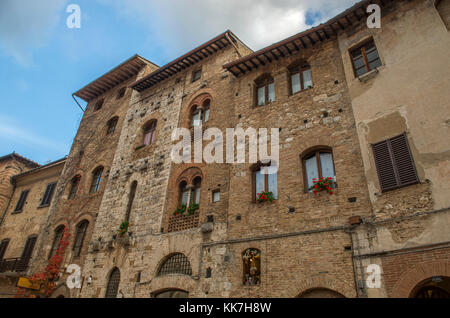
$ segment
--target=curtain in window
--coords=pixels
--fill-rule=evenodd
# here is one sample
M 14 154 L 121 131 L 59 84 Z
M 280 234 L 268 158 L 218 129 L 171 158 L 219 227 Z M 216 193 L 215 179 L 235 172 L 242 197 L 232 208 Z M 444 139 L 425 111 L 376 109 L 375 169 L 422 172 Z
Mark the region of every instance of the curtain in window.
M 303 72 L 303 77 L 304 89 L 308 89 L 309 87 L 313 87 L 312 76 L 311 70 L 307 70 Z
M 275 101 L 275 88 L 274 83 L 272 83 L 268 85 L 268 101 L 271 102 Z
M 291 75 L 292 94 L 296 93 L 297 92 L 301 91 L 301 89 L 300 74 L 298 73 Z
M 318 179 L 319 178 L 317 164 L 316 157 L 314 156 L 309 159 L 305 160 L 306 175 L 308 186 L 308 188 L 312 186 L 313 186 L 313 180 L 314 178 Z
M 278 195 L 277 180 L 277 173 L 272 173 L 274 174 L 268 174 L 268 187 L 269 187 L 268 191 L 273 193 L 273 197 L 274 199 L 278 199 Z
M 335 175 L 333 163 L 332 154 L 330 153 L 320 153 L 320 161 L 322 170 L 322 174 L 323 178 L 325 178 L 332 177 L 334 180 Z
M 265 105 L 265 87 L 261 87 L 259 88 L 258 89 L 258 106 Z
M 256 172 L 256 185 L 255 190 L 256 188 L 256 194 L 258 193 L 265 192 L 265 175 L 261 173 L 260 169 L 259 171 Z

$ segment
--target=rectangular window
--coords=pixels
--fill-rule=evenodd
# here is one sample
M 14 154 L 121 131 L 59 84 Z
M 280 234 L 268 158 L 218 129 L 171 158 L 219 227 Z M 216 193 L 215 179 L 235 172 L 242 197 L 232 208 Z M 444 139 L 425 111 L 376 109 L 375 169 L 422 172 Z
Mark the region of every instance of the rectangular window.
M 0 260 L 2 260 L 6 252 L 10 240 L 9 239 L 5 239 L 1 241 L 0 246 Z
M 382 65 L 378 53 L 374 40 L 373 39 L 358 48 L 349 51 L 352 59 L 352 63 L 354 70 L 355 76 L 358 77 Z
M 278 199 L 277 173 L 269 174 L 268 166 L 263 166 L 254 171 L 254 183 L 255 187 L 254 198 L 257 199 L 258 197 L 258 193 L 267 192 L 272 192 L 274 199 Z
M 389 139 L 380 142 L 372 145 L 373 152 L 379 178 L 380 186 L 382 192 L 389 190 L 398 188 L 417 183 L 419 182 L 419 180 L 413 158 L 410 149 L 406 134 L 405 134 Z
M 29 192 L 29 190 L 26 190 L 22 192 L 16 206 L 14 210 L 14 212 L 20 212 L 22 211 L 27 198 L 27 196 Z
M 216 190 L 214 191 L 213 191 L 212 195 L 213 203 L 215 203 L 220 201 L 220 190 Z
M 21 256 L 21 259 L 28 260 L 31 258 L 32 254 L 37 238 L 38 237 L 34 236 L 27 239 L 24 249 Z
M 194 82 L 198 80 L 200 80 L 202 72 L 201 70 L 196 70 L 198 71 L 194 71 L 192 77 L 192 82 Z
M 54 191 L 54 190 L 56 186 L 56 183 L 57 182 L 48 184 L 42 200 L 40 206 L 46 206 L 50 204 Z

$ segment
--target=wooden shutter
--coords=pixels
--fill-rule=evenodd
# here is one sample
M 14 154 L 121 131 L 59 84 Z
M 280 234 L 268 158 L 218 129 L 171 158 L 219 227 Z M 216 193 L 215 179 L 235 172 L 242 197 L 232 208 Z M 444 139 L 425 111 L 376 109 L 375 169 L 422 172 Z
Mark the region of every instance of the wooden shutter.
M 74 246 L 73 248 L 74 252 L 74 256 L 76 257 L 80 256 L 81 251 L 84 240 L 87 230 L 89 223 L 88 221 L 84 221 L 77 226 L 77 231 Z
M 56 183 L 50 183 L 52 184 L 48 184 L 41 203 L 41 206 L 50 204 L 51 199 L 56 185 Z
M 5 254 L 10 240 L 8 239 L 4 239 L 6 240 L 2 240 L 0 244 L 0 260 L 2 260 Z
M 22 210 L 24 205 L 27 198 L 27 196 L 29 192 L 29 190 L 26 190 L 21 193 L 21 194 L 18 202 L 14 211 L 14 212 L 18 212 Z
M 29 237 L 26 242 L 21 258 L 22 259 L 30 260 L 28 259 L 30 259 L 37 239 L 36 235 L 32 237 Z
M 376 165 L 382 192 L 393 189 L 420 182 L 419 181 L 417 173 L 407 139 L 405 132 L 404 134 L 372 145 Z

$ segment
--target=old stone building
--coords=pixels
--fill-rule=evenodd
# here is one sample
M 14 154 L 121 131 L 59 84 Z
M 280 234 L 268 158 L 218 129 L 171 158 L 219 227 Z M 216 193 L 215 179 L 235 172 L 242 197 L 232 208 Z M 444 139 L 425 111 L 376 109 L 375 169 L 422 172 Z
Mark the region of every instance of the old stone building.
M 444 297 L 450 296 L 449 207 L 448 187 L 449 163 L 449 50 L 450 0 L 399 0 L 395 1 L 362 1 L 325 23 L 254 52 L 228 30 L 161 68 L 136 55 L 74 94 L 89 102 L 60 178 L 36 248 L 42 257 L 32 261 L 32 271 L 42 268 L 60 238 L 61 228 L 66 227 L 72 235 L 69 252 L 63 264 L 80 264 L 82 280 L 81 288 L 68 289 L 63 275 L 54 297 Z M 270 149 L 271 161 L 251 158 L 251 149 L 262 147 L 252 133 L 264 134 L 268 130 L 268 149 L 279 140 L 279 156 Z M 369 5 L 374 3 L 381 9 L 380 28 L 370 28 L 367 23 Z M 229 127 L 247 134 L 245 148 L 233 145 L 239 138 L 229 137 Z M 179 145 L 190 146 L 191 152 L 183 153 L 184 162 L 177 162 L 174 151 Z M 224 161 L 211 163 L 207 158 L 195 158 L 199 151 Z M 194 139 L 180 142 L 183 134 L 191 135 Z M 328 184 L 318 191 L 319 178 Z M 244 160 L 239 162 L 240 150 L 245 150 Z M 231 141 L 234 154 L 226 152 Z M 275 165 L 276 173 L 267 173 Z
M 10 200 L 4 210 L 0 226 L 0 297 L 11 297 L 15 295 L 17 281 L 34 261 L 40 258 L 34 246 L 40 239 L 49 209 L 52 202 L 54 191 L 65 162 L 66 158 L 41 166 L 16 154 L 11 154 L 6 172 L 11 169 L 18 160 L 19 165 L 23 164 L 23 172 L 4 179 L 2 185 L 10 184 L 13 189 Z

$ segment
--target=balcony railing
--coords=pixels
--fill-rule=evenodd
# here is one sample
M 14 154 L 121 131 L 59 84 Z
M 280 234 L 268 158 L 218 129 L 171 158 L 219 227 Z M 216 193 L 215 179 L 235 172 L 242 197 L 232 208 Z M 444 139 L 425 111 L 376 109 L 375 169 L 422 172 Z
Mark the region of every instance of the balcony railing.
M 173 215 L 169 217 L 168 227 L 167 232 L 176 232 L 198 227 L 199 217 L 199 210 L 197 210 L 194 214 L 190 215 Z
M 4 259 L 0 260 L 0 273 L 9 272 L 24 272 L 28 267 L 30 259 L 16 258 L 12 258 L 10 259 Z

